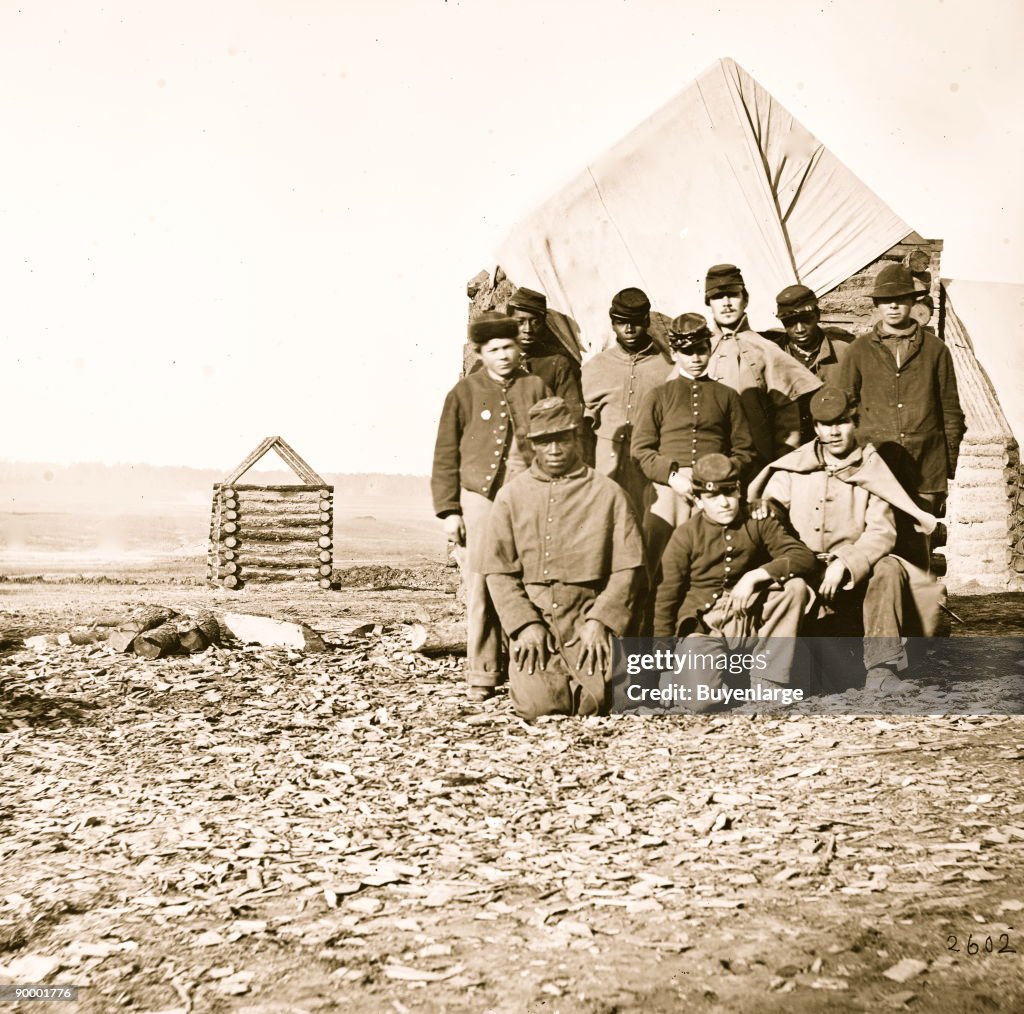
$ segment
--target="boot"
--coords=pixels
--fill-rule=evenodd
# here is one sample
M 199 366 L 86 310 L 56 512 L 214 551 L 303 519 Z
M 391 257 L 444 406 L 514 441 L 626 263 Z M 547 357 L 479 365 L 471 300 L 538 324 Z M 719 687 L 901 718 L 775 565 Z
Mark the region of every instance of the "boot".
M 914 692 L 918 689 L 917 684 L 902 680 L 890 669 L 884 666 L 876 666 L 869 670 L 866 675 L 864 689 L 878 696 L 891 696 Z

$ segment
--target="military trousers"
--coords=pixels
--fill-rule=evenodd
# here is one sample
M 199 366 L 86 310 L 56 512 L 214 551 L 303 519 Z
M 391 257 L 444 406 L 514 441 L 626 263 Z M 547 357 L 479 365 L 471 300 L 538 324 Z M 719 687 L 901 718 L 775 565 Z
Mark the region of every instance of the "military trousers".
M 530 673 L 517 665 L 514 659 L 509 660 L 509 692 L 511 702 L 517 714 L 529 720 L 548 714 L 581 715 L 607 714 L 610 700 L 610 671 L 589 673 L 577 665 L 581 648 L 579 644 L 568 644 L 576 638 L 586 619 L 586 611 L 597 597 L 597 592 L 589 586 L 556 583 L 524 586 L 528 596 L 543 618 L 557 645 L 557 650 L 548 660 L 546 667 Z
M 661 558 L 674 531 L 692 516 L 699 507 L 698 502 L 691 496 L 679 493 L 667 485 L 653 483 L 654 499 L 643 520 L 643 534 L 648 567 L 648 594 L 641 617 L 640 636 L 649 636 L 652 632 L 657 589 L 661 582 Z
M 682 710 L 701 712 L 716 710 L 721 706 L 716 699 L 722 689 L 761 686 L 803 690 L 806 695 L 810 688 L 809 653 L 798 637 L 814 593 L 802 579 L 793 577 L 779 589 L 770 589 L 755 610 L 745 615 L 738 614 L 727 600 L 721 600 L 700 618 L 704 631 L 687 635 L 677 647 L 676 654 L 686 663 L 678 673 L 665 673 L 659 682 L 663 690 L 673 684 L 688 690 Z M 745 667 L 735 665 L 736 660 L 747 663 Z
M 469 686 L 492 688 L 501 682 L 503 671 L 503 636 L 500 622 L 487 588 L 485 578 L 481 571 L 487 526 L 493 502 L 480 494 L 462 489 L 461 500 L 466 536 L 466 566 L 462 576 L 466 591 L 467 625 L 467 650 L 466 681 Z

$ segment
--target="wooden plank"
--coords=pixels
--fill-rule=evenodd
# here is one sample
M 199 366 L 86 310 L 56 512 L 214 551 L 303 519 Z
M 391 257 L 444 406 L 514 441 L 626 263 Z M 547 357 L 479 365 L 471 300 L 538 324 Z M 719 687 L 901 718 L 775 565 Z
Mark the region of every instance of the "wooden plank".
M 326 518 L 322 511 L 292 510 L 249 510 L 238 512 L 243 529 L 257 529 L 262 526 L 266 529 L 299 529 L 306 526 L 311 530 L 328 523 L 331 519 L 329 514 Z
M 318 483 L 323 485 L 323 480 L 295 450 L 282 437 L 276 436 L 274 444 L 275 450 L 282 459 L 306 482 L 310 484 Z
M 242 582 L 250 583 L 288 581 L 311 582 L 319 580 L 320 576 L 316 570 L 300 569 L 285 569 L 248 567 L 242 570 L 238 576 Z
M 238 484 L 233 487 L 237 497 L 244 498 L 242 494 L 255 492 L 306 493 L 320 494 L 323 489 L 333 493 L 333 487 L 321 485 L 293 484 Z
M 238 560 L 222 565 L 226 573 L 235 573 L 227 568 L 236 567 L 241 573 L 248 573 L 253 568 L 296 569 L 306 571 L 328 565 L 318 564 L 307 556 L 299 554 L 290 554 L 286 556 L 275 557 L 253 554 L 251 555 L 241 555 Z
M 318 545 L 322 548 L 329 548 L 329 544 L 325 546 L 321 545 L 321 540 L 328 537 L 319 535 L 317 528 L 276 528 L 244 529 L 233 536 L 237 541 L 229 548 L 236 548 L 236 545 L 252 546 L 267 542 L 293 542 L 297 544 L 308 544 L 314 551 Z
M 224 485 L 232 486 L 236 481 L 267 453 L 276 441 L 277 437 L 267 437 L 225 478 Z
M 294 510 L 277 512 L 242 512 L 238 523 L 243 530 L 254 528 L 279 528 L 283 527 L 306 528 L 312 531 L 327 523 L 321 519 L 320 514 Z

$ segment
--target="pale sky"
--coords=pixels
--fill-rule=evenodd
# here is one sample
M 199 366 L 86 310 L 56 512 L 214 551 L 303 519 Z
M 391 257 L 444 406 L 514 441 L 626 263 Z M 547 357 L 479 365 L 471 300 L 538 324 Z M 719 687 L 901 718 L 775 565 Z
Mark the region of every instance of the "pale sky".
M 2 460 L 136 462 L 231 469 L 266 435 L 281 434 L 319 471 L 428 473 L 440 402 L 457 378 L 466 326 L 465 281 L 493 265 L 493 252 L 514 223 L 678 92 L 715 59 L 730 55 L 923 236 L 945 239 L 944 276 L 1024 282 L 1024 126 L 1022 122 L 1024 7 L 1018 0 L 861 0 L 857 3 L 559 0 L 508 2 L 182 0 L 176 4 L 0 1 L 0 137 L 0 335 Z

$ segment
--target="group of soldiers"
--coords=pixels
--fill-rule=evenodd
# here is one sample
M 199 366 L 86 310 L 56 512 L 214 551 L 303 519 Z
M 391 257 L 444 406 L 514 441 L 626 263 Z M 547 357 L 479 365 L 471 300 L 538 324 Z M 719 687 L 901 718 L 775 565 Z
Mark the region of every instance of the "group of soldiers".
M 787 287 L 775 298 L 781 331 L 755 333 L 745 316 L 749 296 L 739 267 L 722 263 L 707 270 L 704 299 L 711 319 L 693 311 L 679 315 L 667 327 L 668 355 L 651 338 L 651 302 L 640 288 L 625 288 L 612 298 L 608 315 L 616 344 L 578 365 L 547 329 L 545 295 L 522 287 L 507 301 L 506 312 L 486 311 L 468 329 L 480 362 L 449 391 L 440 418 L 432 474 L 434 507 L 451 543 L 465 547 L 468 695 L 484 701 L 508 675 L 510 699 L 520 716 L 605 713 L 611 704 L 612 637 L 683 638 L 682 648 L 697 648 L 702 666 L 668 674 L 661 679 L 722 687 L 730 678 L 724 656 L 774 645 L 765 664 L 740 679 L 767 688 L 828 688 L 831 662 L 798 651 L 803 634 L 862 639 L 857 665 L 861 684 L 880 694 L 906 692 L 906 637 L 932 634 L 943 589 L 928 573 L 930 553 L 965 427 L 950 352 L 925 324 L 931 311 L 909 268 L 893 262 L 879 270 L 871 295 L 879 320 L 860 337 L 822 327 L 816 294 L 801 284 Z

